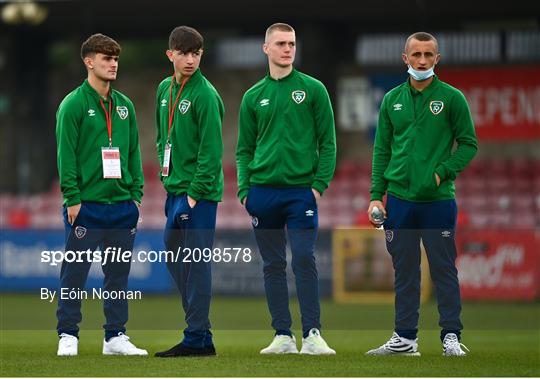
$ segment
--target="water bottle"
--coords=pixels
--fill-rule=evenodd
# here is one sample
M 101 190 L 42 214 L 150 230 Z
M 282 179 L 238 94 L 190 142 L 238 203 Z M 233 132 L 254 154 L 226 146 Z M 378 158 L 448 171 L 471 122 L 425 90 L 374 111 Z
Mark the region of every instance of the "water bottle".
M 376 225 L 381 226 L 384 222 L 384 215 L 382 211 L 376 206 L 374 206 L 371 213 L 371 216 L 373 220 Z

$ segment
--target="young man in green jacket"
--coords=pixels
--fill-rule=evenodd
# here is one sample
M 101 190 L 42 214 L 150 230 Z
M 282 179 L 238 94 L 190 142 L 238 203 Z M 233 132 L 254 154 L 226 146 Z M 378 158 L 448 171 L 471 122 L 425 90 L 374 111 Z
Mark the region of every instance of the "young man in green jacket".
M 155 353 L 159 357 L 216 355 L 210 330 L 209 311 L 211 296 L 211 260 L 197 259 L 191 254 L 196 248 L 202 251 L 212 251 L 216 221 L 217 202 L 221 201 L 223 190 L 222 160 L 223 148 L 221 129 L 224 112 L 223 103 L 217 91 L 201 72 L 199 66 L 203 52 L 203 38 L 200 33 L 191 27 L 179 26 L 172 31 L 169 38 L 169 49 L 166 53 L 174 68 L 174 74 L 161 82 L 158 87 L 156 99 L 157 152 L 161 168 L 160 177 L 167 192 L 165 211 L 167 218 L 164 237 L 167 251 L 180 252 L 176 261 L 168 261 L 167 266 L 181 294 L 187 327 L 182 342 L 166 351 Z
M 64 219 L 66 231 L 66 251 L 90 252 L 82 255 L 82 261 L 62 262 L 60 277 L 60 291 L 83 290 L 91 264 L 93 249 L 100 248 L 102 253 L 105 291 L 126 291 L 131 263 L 103 256 L 109 251 L 132 251 L 139 215 L 139 207 L 143 193 L 143 178 L 137 124 L 133 104 L 128 97 L 111 88 L 111 82 L 116 79 L 121 48 L 116 41 L 102 34 L 95 34 L 88 38 L 81 46 L 81 56 L 89 75 L 82 85 L 66 96 L 58 108 L 56 129 L 58 170 L 64 201 Z M 104 300 L 104 311 L 106 319 L 103 355 L 147 355 L 146 350 L 136 348 L 125 334 L 125 324 L 128 319 L 128 308 L 127 299 Z M 81 320 L 81 298 L 71 299 L 60 296 L 57 311 L 59 342 L 57 355 L 78 355 L 78 324 Z
M 267 30 L 263 50 L 268 57 L 269 74 L 246 92 L 240 108 L 238 144 L 236 153 L 238 177 L 238 196 L 250 215 L 263 263 L 265 289 L 275 335 L 274 341 L 260 354 L 298 353 L 295 339 L 291 332 L 291 316 L 289 311 L 286 275 L 286 249 L 285 226 L 287 230 L 292 252 L 292 263 L 302 318 L 303 339 L 301 354 L 335 354 L 320 335 L 320 311 L 317 272 L 314 253 L 318 224 L 317 201 L 326 189 L 334 173 L 336 156 L 335 128 L 332 108 L 328 93 L 321 82 L 294 69 L 293 65 L 296 47 L 295 32 L 290 25 L 279 23 L 270 26 Z
M 372 213 L 376 206 L 385 216 L 384 226 L 386 237 L 387 248 L 392 257 L 395 273 L 395 330 L 390 340 L 380 347 L 369 351 L 367 355 L 419 355 L 417 338 L 420 298 L 420 239 L 427 251 L 431 276 L 436 288 L 444 356 L 465 356 L 460 342 L 462 326 L 460 319 L 461 304 L 457 270 L 455 265 L 456 249 L 454 237 L 457 213 L 454 180 L 477 153 L 477 141 L 473 123 L 466 99 L 460 91 L 438 79 L 434 74 L 434 67 L 440 59 L 437 41 L 431 34 L 418 31 L 407 38 L 402 59 L 409 68 L 409 80 L 388 92 L 382 100 L 373 154 L 371 197 L 368 213 L 372 223 L 378 224 Z M 381 201 L 386 193 L 387 197 L 386 210 Z M 455 141 L 458 147 L 453 151 Z

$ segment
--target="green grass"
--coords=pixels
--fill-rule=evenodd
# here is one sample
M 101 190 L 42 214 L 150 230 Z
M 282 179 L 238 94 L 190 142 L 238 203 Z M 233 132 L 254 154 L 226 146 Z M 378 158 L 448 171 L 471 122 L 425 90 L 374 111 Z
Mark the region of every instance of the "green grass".
M 250 376 L 281 377 L 311 376 L 315 377 L 408 376 L 540 376 L 540 347 L 539 316 L 540 308 L 538 304 L 464 304 L 463 320 L 466 327 L 463 341 L 472 351 L 467 357 L 442 357 L 438 334 L 436 305 L 430 302 L 422 307 L 419 340 L 422 357 L 367 357 L 363 355 L 365 351 L 381 344 L 388 338 L 392 327 L 393 307 L 388 305 L 342 305 L 327 301 L 322 302 L 324 335 L 329 344 L 337 350 L 337 355 L 328 357 L 296 356 L 260 356 L 257 351 L 269 343 L 272 337 L 266 305 L 263 299 L 216 298 L 212 305 L 212 319 L 218 357 L 161 359 L 151 357 L 105 357 L 101 355 L 103 317 L 100 301 L 86 301 L 83 310 L 85 318 L 81 326 L 79 357 L 56 357 L 57 338 L 55 331 L 55 305 L 44 302 L 34 295 L 3 295 L 0 303 L 1 319 L 0 346 L 1 376 L 128 376 L 224 376 L 245 377 Z M 152 353 L 169 347 L 179 342 L 183 316 L 176 296 L 144 296 L 143 300 L 131 302 L 128 331 L 133 342 Z M 292 302 L 295 333 L 299 336 L 298 305 Z

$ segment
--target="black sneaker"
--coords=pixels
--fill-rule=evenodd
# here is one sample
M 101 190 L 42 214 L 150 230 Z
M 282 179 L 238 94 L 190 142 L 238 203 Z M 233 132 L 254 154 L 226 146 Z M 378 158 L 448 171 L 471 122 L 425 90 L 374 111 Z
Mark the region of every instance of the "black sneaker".
M 170 349 L 162 352 L 156 352 L 154 357 L 161 357 L 165 358 L 170 357 L 181 357 L 181 356 L 185 357 L 206 356 L 215 356 L 216 352 L 215 347 L 212 345 L 202 348 L 194 348 L 186 346 L 180 343 Z

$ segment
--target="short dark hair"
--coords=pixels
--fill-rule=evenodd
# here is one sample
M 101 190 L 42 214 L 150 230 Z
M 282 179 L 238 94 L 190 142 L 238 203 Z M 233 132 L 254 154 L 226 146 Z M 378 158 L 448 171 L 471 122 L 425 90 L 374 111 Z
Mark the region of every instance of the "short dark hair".
M 180 51 L 184 53 L 196 52 L 203 48 L 204 40 L 201 34 L 195 29 L 191 27 L 187 26 L 178 26 L 170 33 L 169 40 L 169 50 L 176 50 Z
M 288 24 L 284 23 L 274 23 L 267 28 L 265 35 L 265 41 L 271 33 L 277 30 L 277 31 L 290 32 L 295 32 L 294 28 Z
M 112 56 L 119 56 L 121 51 L 121 46 L 113 39 L 105 35 L 98 33 L 90 36 L 81 46 L 81 58 L 83 59 L 88 56 L 94 54 L 99 53 Z
M 425 32 L 415 32 L 408 37 L 405 43 L 404 50 L 405 54 L 407 52 L 407 48 L 409 44 L 410 40 L 414 39 L 420 41 L 434 41 L 435 43 L 436 51 L 438 51 L 438 44 L 437 40 L 432 34 Z

